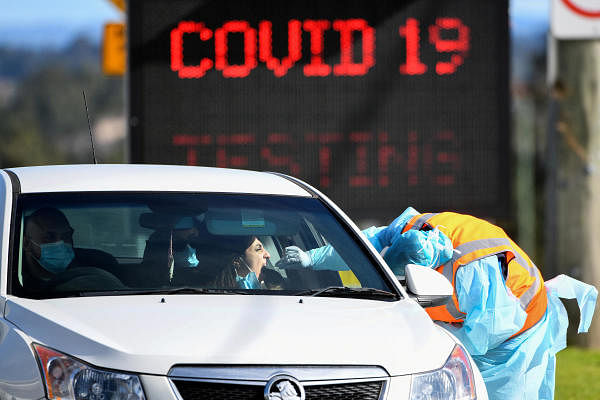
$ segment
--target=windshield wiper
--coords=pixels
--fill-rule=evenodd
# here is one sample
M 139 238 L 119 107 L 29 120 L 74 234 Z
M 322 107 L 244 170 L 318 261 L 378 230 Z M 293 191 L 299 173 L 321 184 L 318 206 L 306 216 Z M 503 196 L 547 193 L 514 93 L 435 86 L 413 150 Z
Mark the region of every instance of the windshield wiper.
M 130 295 L 150 295 L 154 294 L 165 295 L 192 294 L 251 294 L 251 291 L 245 291 L 241 290 L 196 288 L 192 287 L 178 287 L 174 288 L 170 288 L 133 290 L 114 290 L 104 291 L 82 292 L 79 294 L 83 297 L 94 296 Z
M 315 297 L 322 296 L 345 297 L 368 298 L 375 299 L 379 299 L 383 298 L 388 299 L 399 299 L 399 295 L 391 292 L 373 288 L 355 288 L 340 286 L 330 286 L 325 288 L 310 290 L 304 290 L 293 294 L 296 296 L 308 296 Z

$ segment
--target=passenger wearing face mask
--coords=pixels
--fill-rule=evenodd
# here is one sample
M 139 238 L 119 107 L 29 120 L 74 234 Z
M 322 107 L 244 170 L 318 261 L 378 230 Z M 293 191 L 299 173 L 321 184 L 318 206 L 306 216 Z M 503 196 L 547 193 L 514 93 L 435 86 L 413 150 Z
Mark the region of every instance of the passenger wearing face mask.
M 200 216 L 180 216 L 176 218 L 162 215 L 160 219 L 161 223 L 154 226 L 155 231 L 148 238 L 144 252 L 142 264 L 143 274 L 136 282 L 137 286 L 145 287 L 170 286 L 174 283 L 185 284 L 186 278 L 190 273 L 200 273 L 204 266 L 199 263 L 194 242 L 198 239 L 198 231 L 197 224 L 200 220 Z M 143 221 L 141 226 L 146 226 Z M 147 225 L 152 227 L 152 222 Z
M 94 249 L 87 249 L 73 248 L 73 235 L 74 231 L 64 214 L 56 208 L 45 207 L 37 210 L 26 218 L 24 229 L 23 252 L 23 266 L 22 271 L 23 287 L 33 291 L 47 288 L 53 284 L 53 280 L 67 271 L 80 267 L 90 267 L 101 268 L 107 271 L 116 266 L 117 262 L 110 254 Z
M 200 261 L 197 259 L 196 250 L 190 244 L 198 235 L 198 231 L 195 225 L 194 218 L 195 217 L 187 216 L 180 219 L 174 227 L 173 230 L 173 248 L 174 268 L 196 268 Z

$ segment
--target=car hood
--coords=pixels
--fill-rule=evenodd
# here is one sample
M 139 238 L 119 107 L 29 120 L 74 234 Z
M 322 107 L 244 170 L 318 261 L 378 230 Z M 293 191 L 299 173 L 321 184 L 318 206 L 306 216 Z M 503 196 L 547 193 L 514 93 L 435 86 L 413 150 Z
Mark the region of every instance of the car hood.
M 381 366 L 392 376 L 426 371 L 441 368 L 455 345 L 451 338 L 434 325 L 422 308 L 410 299 L 393 302 L 353 299 L 300 297 L 240 295 L 146 295 L 131 296 L 90 297 L 40 300 L 13 298 L 6 302 L 5 317 L 36 342 L 73 356 L 98 367 L 149 374 L 166 375 L 174 365 L 348 365 Z

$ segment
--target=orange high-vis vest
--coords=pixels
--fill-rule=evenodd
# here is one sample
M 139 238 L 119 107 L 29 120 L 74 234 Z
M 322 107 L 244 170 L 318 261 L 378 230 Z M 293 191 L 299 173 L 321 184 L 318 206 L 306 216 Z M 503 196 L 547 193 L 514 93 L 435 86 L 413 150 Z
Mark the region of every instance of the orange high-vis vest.
M 420 214 L 414 217 L 406 224 L 403 233 L 410 229 L 423 230 L 437 228 L 447 236 L 452 242 L 455 252 L 452 259 L 435 269 L 441 273 L 451 282 L 454 289 L 452 300 L 441 306 L 425 308 L 432 319 L 453 323 L 458 322 L 463 322 L 466 314 L 460 310 L 456 293 L 455 279 L 457 271 L 460 267 L 469 263 L 489 256 L 504 254 L 506 258 L 507 267 L 506 285 L 513 295 L 517 297 L 521 306 L 528 313 L 523 328 L 512 336 L 515 336 L 536 324 L 545 314 L 547 306 L 547 298 L 541 273 L 524 251 L 517 246 L 506 234 L 502 229 L 486 221 L 472 216 L 450 212 Z

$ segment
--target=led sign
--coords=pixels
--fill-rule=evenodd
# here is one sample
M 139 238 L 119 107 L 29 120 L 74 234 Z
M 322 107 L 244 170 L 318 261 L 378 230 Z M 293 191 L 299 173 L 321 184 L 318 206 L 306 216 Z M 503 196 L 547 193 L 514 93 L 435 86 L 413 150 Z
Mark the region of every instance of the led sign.
M 451 209 L 495 216 L 505 215 L 508 207 L 508 0 L 482 1 L 478 0 L 354 1 L 350 2 L 298 1 L 275 2 L 164 0 L 130 0 L 128 10 L 131 158 L 133 162 L 187 164 L 278 171 L 302 178 L 328 194 L 356 219 L 370 218 L 388 220 L 409 204 L 424 210 Z

